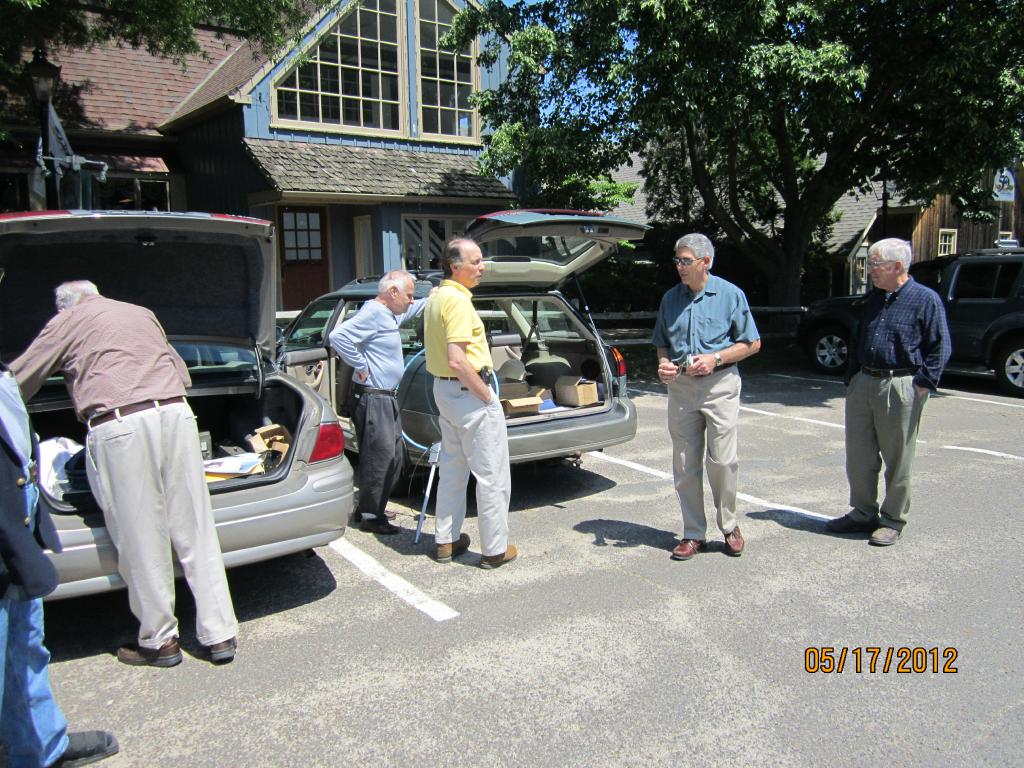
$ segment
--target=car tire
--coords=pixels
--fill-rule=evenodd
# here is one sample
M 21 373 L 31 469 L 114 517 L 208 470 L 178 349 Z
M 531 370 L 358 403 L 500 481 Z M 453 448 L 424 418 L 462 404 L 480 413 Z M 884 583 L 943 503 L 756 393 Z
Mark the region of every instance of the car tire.
M 1018 397 L 1024 397 L 1024 336 L 1012 338 L 997 348 L 993 361 L 997 383 L 1001 390 L 1007 394 Z
M 815 330 L 810 337 L 807 348 L 813 367 L 819 372 L 836 375 L 841 374 L 846 370 L 847 363 L 849 356 L 849 334 L 847 330 L 837 325 L 828 325 Z

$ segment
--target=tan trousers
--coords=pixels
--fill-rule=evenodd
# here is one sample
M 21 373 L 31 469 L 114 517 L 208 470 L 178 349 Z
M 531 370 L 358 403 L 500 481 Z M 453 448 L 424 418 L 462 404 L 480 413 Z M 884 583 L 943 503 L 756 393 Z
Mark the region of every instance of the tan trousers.
M 138 640 L 141 647 L 156 649 L 178 634 L 174 606 L 173 554 L 177 556 L 196 603 L 196 633 L 200 644 L 211 645 L 236 637 L 237 627 L 204 475 L 195 417 L 187 404 L 181 403 L 151 409 L 110 421 L 89 430 L 87 441 L 87 472 L 93 494 L 104 513 L 106 525 L 118 555 L 118 568 L 127 586 L 131 610 L 140 623 Z
M 435 524 L 435 541 L 440 545 L 458 540 L 465 517 L 467 504 L 466 491 L 470 472 L 476 479 L 476 495 L 482 554 L 488 556 L 504 554 L 508 545 L 508 516 L 511 488 L 507 432 L 505 418 L 498 399 L 492 396 L 491 403 L 486 405 L 474 395 L 462 388 L 457 380 L 435 379 L 433 392 L 438 409 L 442 438 L 442 445 L 438 466 L 439 472 Z
M 882 526 L 901 531 L 905 525 L 911 498 L 911 474 L 920 422 L 929 395 L 919 396 L 915 394 L 912 375 L 890 378 L 874 378 L 858 372 L 850 382 L 846 395 L 845 414 L 846 471 L 850 489 L 851 517 L 866 522 L 880 513 Z M 884 460 L 885 498 L 879 507 L 878 501 L 878 481 Z
M 736 507 L 738 464 L 738 424 L 741 382 L 737 368 L 733 366 L 706 376 L 680 376 L 668 384 L 668 425 L 673 447 L 673 474 L 684 523 L 683 539 L 705 540 L 707 535 L 707 522 L 704 503 L 703 474 L 705 465 L 717 516 L 717 526 L 726 535 L 736 527 Z

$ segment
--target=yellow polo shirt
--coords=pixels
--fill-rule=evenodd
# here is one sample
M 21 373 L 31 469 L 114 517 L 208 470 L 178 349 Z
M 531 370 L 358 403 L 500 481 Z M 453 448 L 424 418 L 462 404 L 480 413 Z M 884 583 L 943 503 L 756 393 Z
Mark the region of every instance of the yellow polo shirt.
M 471 292 L 465 287 L 449 278 L 441 282 L 438 291 L 428 300 L 424 315 L 424 326 L 426 365 L 428 372 L 437 377 L 454 377 L 455 373 L 448 365 L 448 354 L 447 347 L 449 343 L 469 343 L 466 352 L 470 364 L 476 371 L 493 366 L 483 323 L 473 307 Z

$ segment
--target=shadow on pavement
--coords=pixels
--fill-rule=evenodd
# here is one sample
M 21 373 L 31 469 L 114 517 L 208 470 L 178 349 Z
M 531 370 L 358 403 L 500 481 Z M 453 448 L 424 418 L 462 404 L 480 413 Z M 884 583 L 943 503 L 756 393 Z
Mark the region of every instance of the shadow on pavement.
M 747 517 L 758 520 L 768 520 L 788 529 L 806 532 L 828 537 L 842 539 L 869 539 L 870 533 L 836 533 L 825 530 L 826 521 L 818 521 L 788 510 L 780 509 L 769 509 L 746 513 Z
M 582 521 L 574 526 L 573 530 L 594 536 L 593 546 L 610 546 L 622 548 L 644 546 L 659 550 L 672 550 L 678 541 L 675 533 L 645 525 L 619 520 L 598 519 Z
M 236 615 L 240 624 L 322 599 L 335 590 L 336 582 L 326 563 L 314 552 L 309 551 L 229 570 L 227 574 Z M 126 590 L 117 592 L 50 602 L 45 605 L 46 643 L 55 662 L 106 654 L 113 655 L 120 644 L 136 641 L 138 625 L 130 610 Z M 195 606 L 190 589 L 182 578 L 176 581 L 176 614 L 179 620 L 179 635 L 183 651 L 200 656 L 201 647 L 195 637 Z

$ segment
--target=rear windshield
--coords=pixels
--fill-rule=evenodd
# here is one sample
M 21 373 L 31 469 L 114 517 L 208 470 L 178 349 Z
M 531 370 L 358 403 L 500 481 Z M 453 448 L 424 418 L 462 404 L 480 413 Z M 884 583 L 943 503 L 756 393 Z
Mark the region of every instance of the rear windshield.
M 607 247 L 591 239 L 569 236 L 525 236 L 513 238 L 502 238 L 486 242 L 480 246 L 486 260 L 535 260 L 565 265 L 592 250 Z

